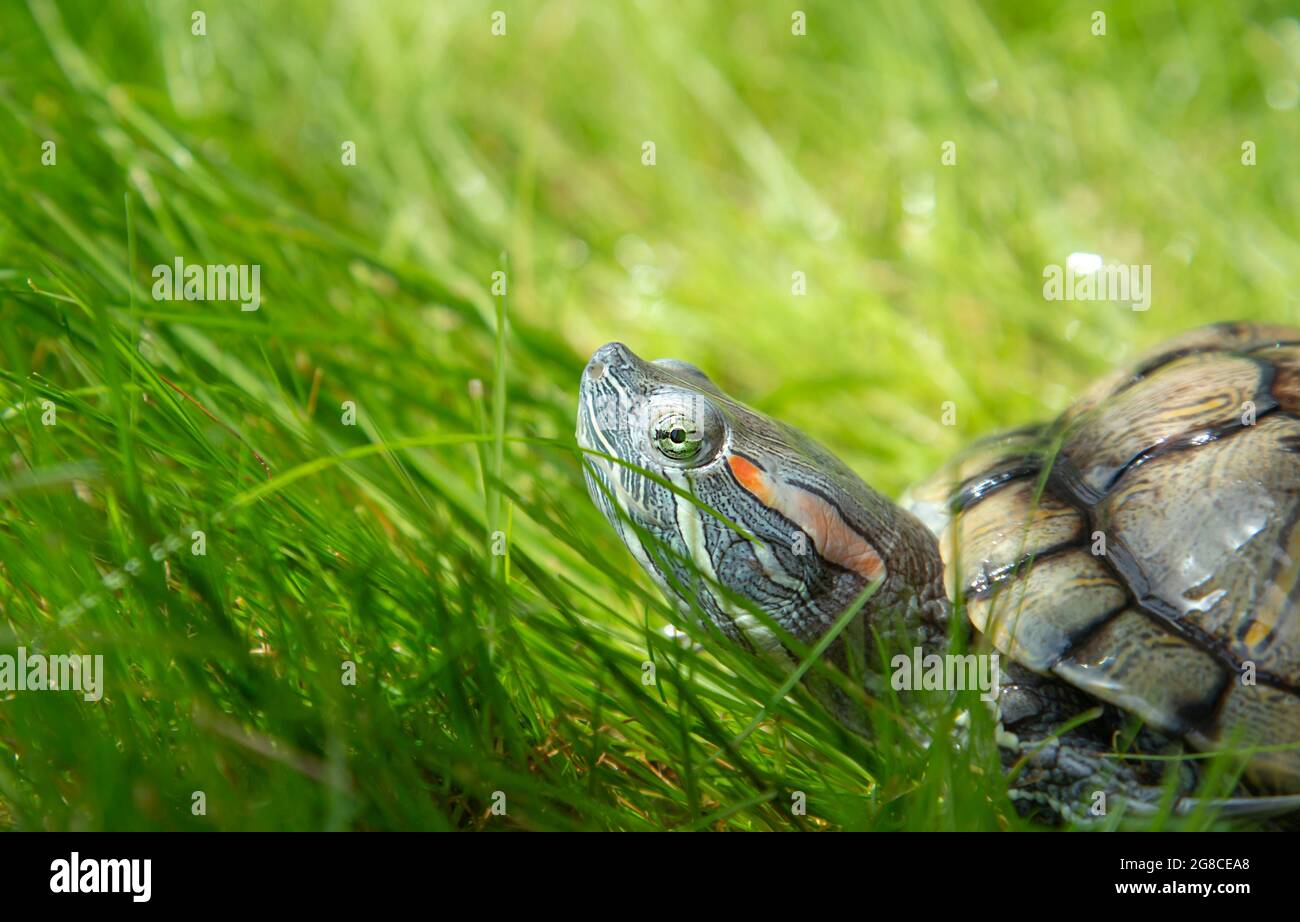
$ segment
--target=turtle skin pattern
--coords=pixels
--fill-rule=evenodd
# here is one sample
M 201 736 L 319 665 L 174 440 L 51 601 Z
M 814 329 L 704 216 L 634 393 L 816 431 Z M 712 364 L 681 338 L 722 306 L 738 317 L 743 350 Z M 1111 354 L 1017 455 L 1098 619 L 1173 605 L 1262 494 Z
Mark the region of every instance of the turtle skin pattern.
M 1177 337 L 1127 371 L 1103 379 L 1051 425 L 1028 429 L 976 445 L 924 489 L 942 491 L 951 517 L 941 534 L 949 594 L 964 599 L 968 619 L 998 650 L 1036 673 L 1053 676 L 1203 750 L 1254 750 L 1245 763 L 1246 780 L 1264 792 L 1300 792 L 1300 748 L 1275 748 L 1300 744 L 1300 328 L 1223 323 Z

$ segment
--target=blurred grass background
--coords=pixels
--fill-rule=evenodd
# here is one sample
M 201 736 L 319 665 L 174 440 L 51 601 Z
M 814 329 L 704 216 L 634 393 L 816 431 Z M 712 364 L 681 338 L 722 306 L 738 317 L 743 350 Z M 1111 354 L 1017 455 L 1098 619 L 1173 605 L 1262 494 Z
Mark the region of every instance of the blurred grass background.
M 192 34 L 194 3 L 24 2 L 0 7 L 0 444 L 0 648 L 105 654 L 106 699 L 93 705 L 72 694 L 0 694 L 0 828 L 1003 828 L 1019 826 L 989 752 L 920 751 L 887 729 L 873 746 L 845 737 L 802 690 L 781 702 L 771 674 L 724 649 L 697 657 L 660 637 L 666 610 L 586 499 L 571 441 L 577 375 L 591 350 L 607 340 L 697 363 L 730 392 L 811 432 L 878 488 L 894 494 L 979 433 L 1056 414 L 1089 379 L 1176 330 L 1224 318 L 1295 322 L 1300 314 L 1300 25 L 1290 4 L 873 3 L 287 2 L 206 4 L 206 35 Z M 1080 251 L 1153 269 L 1152 307 L 1043 300 L 1042 269 Z M 247 314 L 230 302 L 154 302 L 150 268 L 175 260 L 261 265 L 262 310 Z M 508 259 L 509 325 L 502 340 L 489 279 Z M 489 554 L 493 529 L 509 531 L 507 560 Z M 207 556 L 189 553 L 193 529 L 206 531 Z M 806 11 L 807 35 L 791 34 L 792 9 Z M 807 794 L 808 816 L 791 816 L 793 791 Z M 943 402 L 957 404 L 957 426 L 941 425 Z M 356 686 L 339 681 L 344 661 L 357 664 Z M 643 661 L 657 664 L 657 685 L 642 684 Z M 1106 35 L 1094 36 L 1092 11 L 1106 11 Z M 342 425 L 343 402 L 356 404 L 357 426 Z

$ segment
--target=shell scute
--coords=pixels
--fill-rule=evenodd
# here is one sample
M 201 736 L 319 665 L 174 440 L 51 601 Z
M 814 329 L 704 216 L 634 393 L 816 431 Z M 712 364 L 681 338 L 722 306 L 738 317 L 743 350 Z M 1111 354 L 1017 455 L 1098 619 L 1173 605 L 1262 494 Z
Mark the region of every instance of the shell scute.
M 1006 591 L 969 596 L 966 601 L 968 619 L 1000 650 L 1025 666 L 1040 672 L 1047 672 L 1077 643 L 1112 617 L 1125 605 L 1127 591 L 1103 563 L 1085 550 L 1073 548 L 1034 561 L 1022 577 L 1010 581 Z
M 1240 744 L 1264 748 L 1248 758 L 1247 776 L 1262 786 L 1300 791 L 1300 330 L 1279 326 L 1222 324 L 1187 333 L 1148 353 L 1133 369 L 1102 380 L 1046 430 L 1000 454 L 988 450 L 963 467 L 948 496 L 954 517 L 941 536 L 950 590 L 965 597 L 968 618 L 1000 651 L 1033 670 L 1050 673 L 1205 750 Z M 1002 482 L 997 475 L 1016 463 L 1024 470 Z

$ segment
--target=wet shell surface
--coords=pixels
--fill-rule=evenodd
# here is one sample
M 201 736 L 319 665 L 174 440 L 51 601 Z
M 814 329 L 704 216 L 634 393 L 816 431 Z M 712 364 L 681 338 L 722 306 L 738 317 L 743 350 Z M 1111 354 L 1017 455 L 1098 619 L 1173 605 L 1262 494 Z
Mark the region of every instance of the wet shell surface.
M 1205 750 L 1283 747 L 1300 741 L 1300 329 L 1225 323 L 1191 332 L 1163 345 L 1132 368 L 1102 380 L 1052 424 L 981 442 L 912 494 L 914 503 L 948 512 L 940 534 L 949 592 L 964 599 L 968 620 L 1002 652 L 1037 672 L 1053 675 Z M 1266 789 L 1300 791 L 1300 749 L 1255 752 L 1248 760 L 1247 778 Z

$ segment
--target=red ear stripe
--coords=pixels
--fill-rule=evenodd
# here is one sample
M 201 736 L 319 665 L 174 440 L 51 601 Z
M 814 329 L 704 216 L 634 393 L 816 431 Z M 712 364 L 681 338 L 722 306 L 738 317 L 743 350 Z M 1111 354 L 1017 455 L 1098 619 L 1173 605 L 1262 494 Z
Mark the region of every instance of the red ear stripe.
M 878 578 L 884 571 L 884 564 L 876 548 L 845 521 L 837 508 L 822 496 L 792 484 L 775 481 L 762 469 L 744 457 L 732 453 L 727 460 L 731 472 L 742 487 L 766 506 L 780 513 L 800 528 L 812 539 L 818 553 L 827 560 L 870 579 Z
M 772 491 L 770 482 L 765 472 L 747 459 L 732 453 L 728 458 L 728 464 L 734 476 L 741 486 L 768 507 L 772 507 Z

